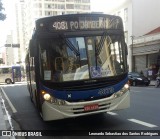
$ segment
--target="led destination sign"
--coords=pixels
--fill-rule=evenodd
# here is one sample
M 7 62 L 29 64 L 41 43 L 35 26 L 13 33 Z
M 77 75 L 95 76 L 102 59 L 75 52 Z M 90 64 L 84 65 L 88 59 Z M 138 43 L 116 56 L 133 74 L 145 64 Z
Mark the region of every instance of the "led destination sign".
M 115 18 L 111 20 L 109 18 L 105 18 L 99 17 L 100 18 L 87 19 L 72 20 L 70 21 L 57 21 L 53 22 L 53 26 L 52 24 L 53 30 L 84 30 L 101 29 L 109 29 L 113 28 L 114 29 L 118 29 L 120 27 L 120 23 L 119 18 Z
M 115 16 L 109 17 L 111 16 L 94 16 L 90 15 L 92 16 L 84 16 L 76 17 L 78 16 L 71 17 L 71 16 L 67 18 L 61 17 L 62 18 L 58 17 L 59 18 L 54 17 L 48 21 L 42 20 L 45 22 L 41 22 L 41 20 L 37 21 L 39 22 L 39 29 L 44 29 L 44 25 L 46 29 L 47 28 L 51 31 L 67 31 L 84 30 L 90 30 L 107 29 L 123 29 L 122 25 L 122 21 L 121 18 Z

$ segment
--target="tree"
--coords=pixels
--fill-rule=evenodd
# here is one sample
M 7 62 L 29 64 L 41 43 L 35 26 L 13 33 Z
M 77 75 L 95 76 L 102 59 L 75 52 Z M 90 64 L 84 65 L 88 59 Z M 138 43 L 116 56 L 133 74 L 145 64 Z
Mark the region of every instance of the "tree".
M 5 20 L 6 19 L 6 15 L 2 12 L 4 10 L 3 5 L 1 1 L 1 0 L 0 1 L 0 20 Z

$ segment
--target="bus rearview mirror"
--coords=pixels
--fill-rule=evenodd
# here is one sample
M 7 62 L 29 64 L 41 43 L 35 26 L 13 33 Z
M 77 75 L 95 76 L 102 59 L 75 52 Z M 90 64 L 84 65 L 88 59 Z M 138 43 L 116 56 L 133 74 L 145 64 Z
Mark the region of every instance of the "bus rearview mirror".
M 128 51 L 127 44 L 125 42 L 125 47 L 126 55 L 128 55 Z
M 35 47 L 33 44 L 33 40 L 30 40 L 29 45 L 29 51 L 30 57 L 34 57 L 35 53 L 34 47 Z

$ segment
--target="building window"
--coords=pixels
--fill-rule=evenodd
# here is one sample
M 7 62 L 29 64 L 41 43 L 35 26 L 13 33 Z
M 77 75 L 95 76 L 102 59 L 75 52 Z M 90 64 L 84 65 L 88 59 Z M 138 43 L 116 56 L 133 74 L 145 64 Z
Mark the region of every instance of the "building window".
M 45 16 L 51 16 L 52 14 L 52 12 L 50 11 L 45 11 Z
M 74 0 L 66 0 L 66 2 L 74 2 Z
M 90 10 L 90 5 L 85 5 L 84 8 L 84 10 Z
M 57 11 L 53 11 L 53 15 L 57 15 Z
M 42 16 L 42 11 L 39 11 L 39 16 Z
M 67 4 L 66 7 L 68 9 L 74 9 L 74 4 Z
M 63 4 L 57 4 L 58 7 L 56 8 L 61 9 L 65 9 L 65 5 Z
M 75 3 L 81 3 L 81 0 L 75 0 Z
M 51 6 L 52 5 L 48 4 L 48 8 L 51 8 Z
M 121 12 L 119 11 L 117 15 L 120 16 L 121 16 Z
M 42 8 L 42 4 L 41 3 L 37 3 L 33 5 L 35 6 L 33 7 L 38 8 Z
M 127 22 L 128 20 L 128 8 L 125 8 L 124 11 L 124 22 Z
M 90 3 L 90 0 L 82 0 L 82 3 Z
M 56 2 L 65 2 L 65 0 L 59 0 Z

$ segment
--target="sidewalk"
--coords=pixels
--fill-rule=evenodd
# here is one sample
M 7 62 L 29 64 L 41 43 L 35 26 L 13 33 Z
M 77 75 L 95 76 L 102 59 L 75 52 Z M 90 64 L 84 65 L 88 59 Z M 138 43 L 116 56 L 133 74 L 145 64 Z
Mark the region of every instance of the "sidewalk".
M 0 122 L 1 120 L 0 125 L 0 130 L 6 130 L 5 120 L 2 108 L 2 103 L 3 105 L 1 93 L 1 87 L 0 89 Z
M 155 86 L 155 84 L 156 80 L 151 80 L 150 82 L 150 86 Z
M 2 131 L 2 130 L 7 130 L 7 127 L 6 127 L 5 112 L 3 107 L 3 98 L 2 98 L 2 94 L 1 93 L 3 93 L 1 92 L 1 88 L 0 88 L 0 131 Z M 2 139 L 9 139 L 9 137 L 2 137 Z M 0 133 L 0 136 L 1 136 L 2 132 Z M 0 137 L 1 138 L 1 137 Z

